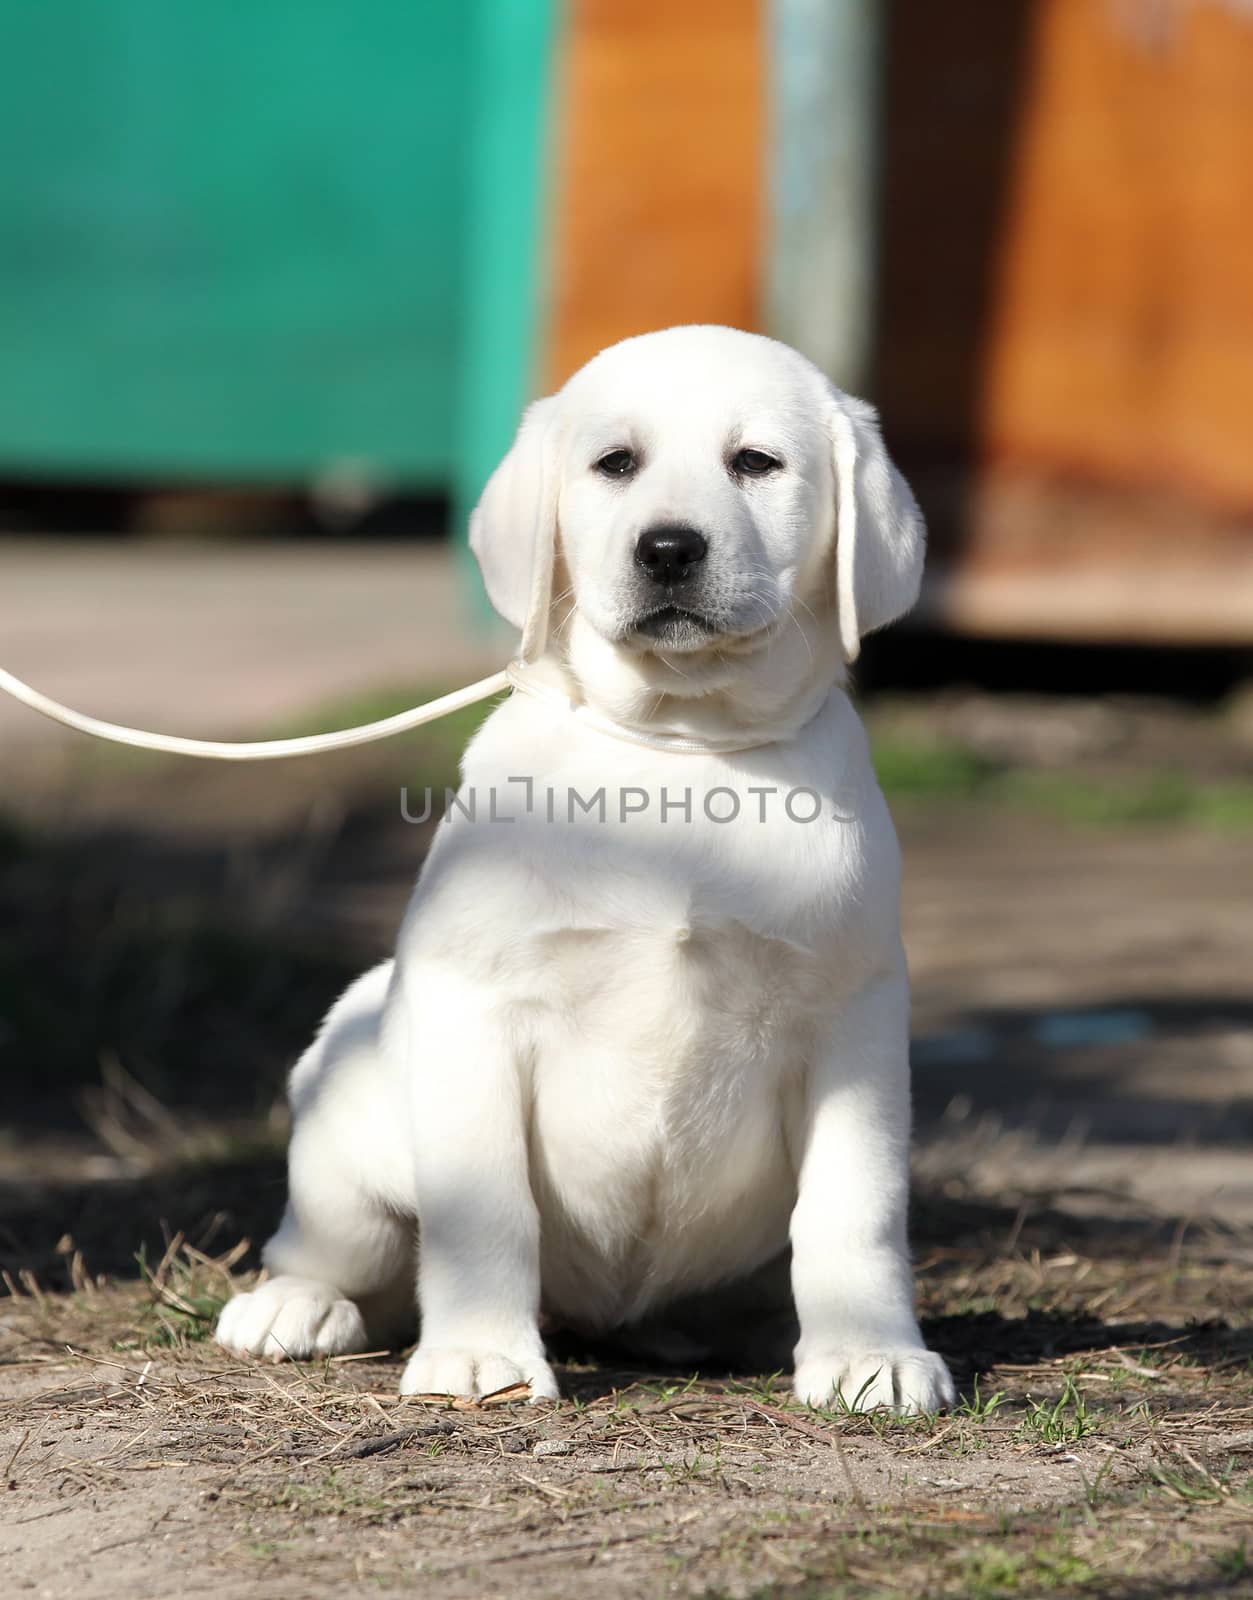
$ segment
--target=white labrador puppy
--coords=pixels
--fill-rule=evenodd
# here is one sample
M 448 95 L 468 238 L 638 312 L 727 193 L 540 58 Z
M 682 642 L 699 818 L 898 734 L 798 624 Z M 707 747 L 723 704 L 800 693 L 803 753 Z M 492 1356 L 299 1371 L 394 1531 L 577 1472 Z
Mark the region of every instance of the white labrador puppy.
M 843 678 L 863 634 L 906 611 L 917 595 L 925 537 L 915 500 L 885 454 L 872 408 L 837 391 L 800 355 L 768 339 L 718 327 L 681 327 L 629 340 L 598 355 L 556 395 L 533 405 L 474 514 L 471 539 L 495 607 L 525 633 L 518 690 L 489 717 L 464 756 L 461 801 L 440 826 L 401 931 L 396 958 L 350 987 L 293 1073 L 288 1210 L 263 1256 L 273 1277 L 223 1310 L 217 1338 L 236 1353 L 309 1358 L 400 1338 L 420 1307 L 420 1341 L 401 1379 L 402 1393 L 484 1394 L 525 1379 L 537 1400 L 559 1393 L 540 1334 L 541 1308 L 585 1330 L 620 1327 L 673 1298 L 747 1274 L 789 1243 L 799 1327 L 794 1390 L 803 1401 L 929 1411 L 954 1398 L 950 1375 L 919 1337 L 906 1239 L 909 1121 L 907 972 L 899 934 L 898 845 Z

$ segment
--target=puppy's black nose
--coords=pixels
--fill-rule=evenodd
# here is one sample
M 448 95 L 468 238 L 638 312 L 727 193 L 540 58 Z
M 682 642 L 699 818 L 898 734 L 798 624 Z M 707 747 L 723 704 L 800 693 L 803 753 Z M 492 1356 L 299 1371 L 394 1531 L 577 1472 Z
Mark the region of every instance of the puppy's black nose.
M 663 525 L 646 530 L 640 537 L 635 548 L 635 560 L 653 582 L 671 584 L 686 580 L 693 568 L 706 557 L 708 543 L 698 531 L 681 525 Z

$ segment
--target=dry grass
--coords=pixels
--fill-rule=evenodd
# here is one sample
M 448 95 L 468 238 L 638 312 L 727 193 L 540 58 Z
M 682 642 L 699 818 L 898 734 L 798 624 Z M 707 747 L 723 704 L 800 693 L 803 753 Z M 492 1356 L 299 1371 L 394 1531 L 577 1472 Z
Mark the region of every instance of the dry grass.
M 242 1249 L 212 1258 L 178 1237 L 137 1283 L 95 1279 L 67 1242 L 73 1291 L 51 1295 L 28 1276 L 0 1306 L 0 1478 L 10 1526 L 0 1540 L 8 1564 L 47 1592 L 65 1593 L 91 1570 L 94 1594 L 163 1594 L 201 1582 L 221 1593 L 655 1594 L 820 1596 L 1090 1594 L 1124 1597 L 1253 1592 L 1245 1552 L 1253 1548 L 1253 1251 L 1248 1240 L 1215 1231 L 1098 1255 L 1040 1241 L 1039 1223 L 928 1254 L 919 1270 L 930 1335 L 955 1363 L 964 1401 L 951 1414 L 904 1421 L 795 1407 L 782 1376 L 705 1378 L 624 1371 L 586 1361 L 564 1367 L 561 1405 L 413 1403 L 397 1399 L 398 1357 L 378 1355 L 272 1368 L 235 1362 L 206 1339 L 217 1308 L 233 1287 Z

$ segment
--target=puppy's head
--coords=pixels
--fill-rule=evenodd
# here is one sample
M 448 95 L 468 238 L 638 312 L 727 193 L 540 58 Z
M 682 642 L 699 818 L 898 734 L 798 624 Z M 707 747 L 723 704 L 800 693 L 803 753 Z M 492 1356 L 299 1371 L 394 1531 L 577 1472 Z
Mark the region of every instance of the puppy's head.
M 924 528 L 913 496 L 885 453 L 873 408 L 838 391 L 796 351 L 763 337 L 725 328 L 679 327 L 628 340 L 597 355 L 556 394 L 529 408 L 513 447 L 489 482 L 471 520 L 470 538 L 494 607 L 523 632 L 523 655 L 533 659 L 571 610 L 613 650 L 638 657 L 687 658 L 692 667 L 703 653 L 747 655 L 802 619 L 836 629 L 845 659 L 855 659 L 862 635 L 899 617 L 916 599 L 923 560 Z M 552 576 L 559 548 L 569 592 L 554 597 Z

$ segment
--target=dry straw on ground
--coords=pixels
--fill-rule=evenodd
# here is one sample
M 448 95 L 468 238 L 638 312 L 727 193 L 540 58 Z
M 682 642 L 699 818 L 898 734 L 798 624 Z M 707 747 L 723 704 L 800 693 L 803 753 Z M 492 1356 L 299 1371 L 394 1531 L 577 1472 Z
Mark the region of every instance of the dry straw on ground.
M 92 1595 L 429 1593 L 443 1596 L 716 1595 L 840 1596 L 1097 1594 L 1114 1597 L 1253 1592 L 1253 1241 L 1218 1229 L 1098 1251 L 1020 1216 L 1007 1234 L 931 1250 L 920 1263 L 920 1288 L 931 1335 L 961 1374 L 964 1402 L 950 1414 L 907 1421 L 803 1410 L 790 1402 L 784 1377 L 652 1376 L 582 1361 L 564 1366 L 562 1404 L 530 1408 L 506 1392 L 479 1406 L 397 1398 L 398 1358 L 376 1354 L 308 1366 L 240 1364 L 205 1338 L 216 1307 L 233 1286 L 242 1250 L 211 1258 L 179 1237 L 140 1283 L 100 1282 L 64 1240 L 73 1290 L 53 1295 L 29 1277 L 0 1302 L 0 1553 L 15 1588 L 59 1595 L 90 1584 Z

